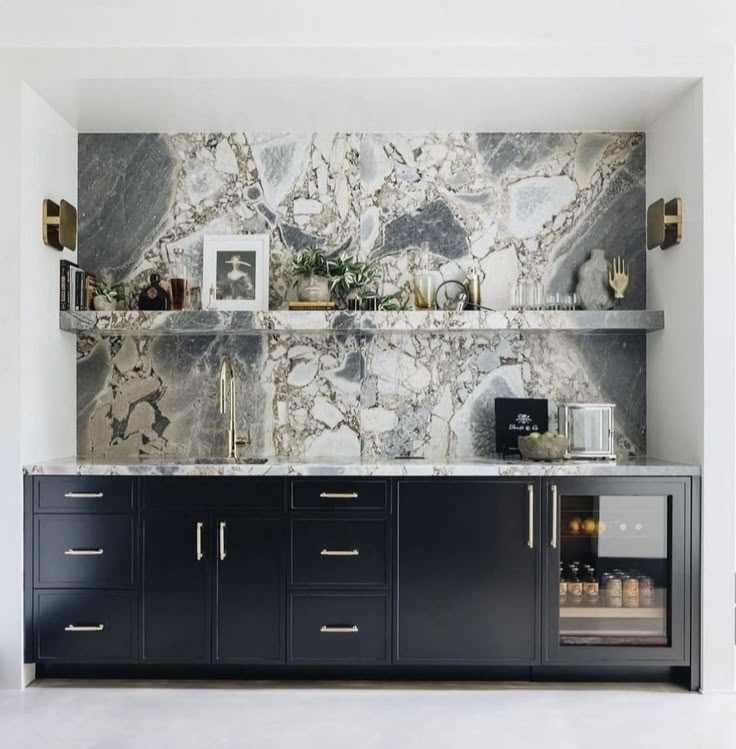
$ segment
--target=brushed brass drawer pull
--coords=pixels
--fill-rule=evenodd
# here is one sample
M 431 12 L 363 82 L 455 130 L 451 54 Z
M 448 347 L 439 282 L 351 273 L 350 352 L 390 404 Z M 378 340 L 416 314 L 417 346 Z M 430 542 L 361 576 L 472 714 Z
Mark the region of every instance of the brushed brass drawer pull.
M 64 554 L 71 556 L 99 556 L 103 554 L 104 550 L 103 548 L 93 549 L 81 549 L 72 548 L 65 550 Z
M 226 556 L 226 541 L 225 537 L 226 527 L 226 522 L 220 522 L 219 527 L 219 534 L 220 556 L 221 561 L 225 560 Z
M 359 549 L 345 550 L 337 550 L 323 549 L 319 552 L 321 556 L 332 557 L 352 557 L 359 556 Z
M 196 522 L 196 557 L 197 561 L 201 561 L 203 557 L 202 544 L 202 538 L 203 522 Z
M 105 494 L 102 492 L 66 492 L 64 495 L 65 498 L 80 498 L 85 499 L 98 498 L 102 498 Z
M 320 633 L 346 633 L 350 634 L 359 632 L 359 628 L 355 625 L 349 626 L 338 626 L 322 625 L 320 629 Z
M 337 492 L 321 492 L 319 496 L 322 499 L 357 499 L 359 495 L 357 492 L 347 492 L 343 493 Z
M 78 625 L 70 624 L 65 627 L 65 631 L 70 632 L 101 632 L 104 628 L 104 624 L 92 625 Z

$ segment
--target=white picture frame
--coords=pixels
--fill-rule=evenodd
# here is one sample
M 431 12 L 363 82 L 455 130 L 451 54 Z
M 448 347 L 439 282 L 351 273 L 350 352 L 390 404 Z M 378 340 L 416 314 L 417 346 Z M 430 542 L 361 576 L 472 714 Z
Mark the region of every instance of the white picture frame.
M 269 259 L 270 237 L 266 234 L 250 234 L 248 235 L 208 235 L 204 237 L 202 294 L 204 309 L 213 309 L 227 311 L 254 311 L 269 310 Z

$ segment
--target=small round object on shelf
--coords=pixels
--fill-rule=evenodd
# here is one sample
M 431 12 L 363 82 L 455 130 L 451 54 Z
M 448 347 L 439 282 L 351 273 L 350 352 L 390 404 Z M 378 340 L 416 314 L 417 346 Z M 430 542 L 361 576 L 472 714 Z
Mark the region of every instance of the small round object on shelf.
M 582 525 L 582 521 L 579 517 L 575 517 L 570 519 L 568 523 L 568 530 L 570 534 L 575 535 L 581 534 L 580 533 Z
M 595 519 L 591 517 L 587 517 L 583 520 L 582 527 L 585 534 L 590 535 L 595 535 L 597 528 L 597 524 Z

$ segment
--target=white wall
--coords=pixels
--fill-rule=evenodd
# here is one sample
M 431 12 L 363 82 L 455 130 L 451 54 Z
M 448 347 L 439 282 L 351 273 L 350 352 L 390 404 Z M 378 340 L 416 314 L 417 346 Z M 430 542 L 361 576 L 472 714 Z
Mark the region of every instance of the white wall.
M 0 566 L 0 589 L 3 593 L 0 620 L 0 688 L 18 688 L 24 683 L 25 671 L 22 666 L 22 464 L 76 453 L 76 363 L 74 338 L 58 331 L 58 261 L 63 254 L 45 247 L 41 240 L 41 202 L 44 197 L 61 198 L 76 202 L 76 132 L 32 91 L 17 81 L 0 80 L 0 162 L 4 165 L 0 184 L 0 223 L 3 227 L 3 271 L 0 275 L 0 345 L 4 354 L 0 359 L 0 411 L 3 415 L 3 434 L 0 455 L 0 547 L 3 551 Z
M 58 324 L 59 259 L 76 260 L 76 252 L 66 250 L 59 252 L 42 245 L 40 224 L 41 204 L 44 197 L 57 201 L 63 198 L 75 205 L 77 201 L 77 132 L 52 109 L 35 91 L 24 85 L 22 91 L 21 184 L 21 276 L 23 289 L 23 302 L 21 318 L 22 428 L 21 458 L 24 463 L 76 454 L 76 338 L 60 331 Z
M 683 199 L 683 243 L 666 251 L 656 250 L 648 253 L 648 306 L 665 310 L 665 331 L 649 336 L 647 356 L 647 444 L 650 455 L 703 465 L 703 675 L 704 691 L 731 691 L 734 687 L 734 522 L 735 452 L 733 428 L 736 400 L 734 389 L 735 287 L 733 211 L 734 199 L 734 103 L 733 60 L 730 53 L 714 59 L 702 83 L 695 86 L 661 114 L 647 131 L 647 202 L 679 196 Z
M 3 228 L 3 270 L 0 274 L 0 344 L 2 352 L 0 359 L 0 412 L 2 416 L 2 437 L 0 441 L 0 510 L 2 514 L 0 525 L 0 590 L 3 596 L 0 611 L 0 687 L 17 688 L 22 684 L 22 489 L 20 446 L 21 420 L 20 395 L 20 240 L 19 236 L 20 142 L 20 87 L 0 77 L 0 163 L 3 169 L 0 184 L 0 224 Z
M 703 493 L 704 513 L 703 536 L 703 653 L 704 687 L 706 691 L 733 691 L 736 684 L 734 664 L 734 570 L 736 566 L 734 550 L 734 506 L 736 490 L 736 451 L 734 427 L 736 412 L 736 314 L 734 289 L 736 285 L 734 217 L 735 173 L 734 136 L 736 132 L 733 48 L 727 52 L 711 59 L 705 72 L 703 86 L 703 203 L 704 269 L 703 273 L 704 405 Z
M 647 338 L 647 450 L 650 456 L 702 465 L 704 440 L 703 391 L 704 374 L 703 343 L 703 158 L 702 83 L 698 83 L 662 114 L 647 130 L 647 205 L 660 198 L 682 197 L 684 207 L 683 243 L 666 251 L 654 250 L 647 253 L 647 298 L 649 308 L 665 310 L 665 330 Z

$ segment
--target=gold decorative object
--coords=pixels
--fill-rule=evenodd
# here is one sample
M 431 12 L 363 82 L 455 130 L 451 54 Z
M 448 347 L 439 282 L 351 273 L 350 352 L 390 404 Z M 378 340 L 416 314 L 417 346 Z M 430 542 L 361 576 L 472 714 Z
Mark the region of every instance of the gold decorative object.
M 664 250 L 682 242 L 683 210 L 681 198 L 675 198 L 665 203 L 664 199 L 659 199 L 649 206 L 647 213 L 647 246 L 649 250 L 659 247 Z
M 616 299 L 623 299 L 629 284 L 629 268 L 622 257 L 614 257 L 609 273 L 609 284 L 613 291 Z
M 76 250 L 77 240 L 77 209 L 65 200 L 61 200 L 60 205 L 49 199 L 44 199 L 42 207 L 42 239 L 45 245 L 60 251 L 64 249 Z

